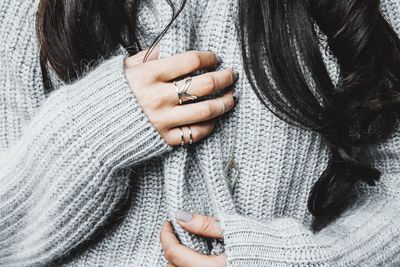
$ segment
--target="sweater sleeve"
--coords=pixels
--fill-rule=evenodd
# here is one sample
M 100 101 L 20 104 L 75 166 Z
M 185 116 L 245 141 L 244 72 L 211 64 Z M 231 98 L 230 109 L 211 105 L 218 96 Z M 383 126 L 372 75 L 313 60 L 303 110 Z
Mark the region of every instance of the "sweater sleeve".
M 224 236 L 225 248 L 229 267 L 294 266 L 400 266 L 400 202 L 399 198 L 400 178 L 400 136 L 398 132 L 390 141 L 376 146 L 365 156 L 370 158 L 370 162 L 382 172 L 380 184 L 375 188 L 366 188 L 360 189 L 360 197 L 356 204 L 344 214 L 319 232 L 313 232 L 296 219 L 292 218 L 279 218 L 268 221 L 262 221 L 237 214 L 219 214 L 220 223 Z
M 20 140 L 0 156 L 0 266 L 29 266 L 47 263 L 58 256 L 64 255 L 71 249 L 83 242 L 103 224 L 124 195 L 128 183 L 123 168 L 135 166 L 172 149 L 163 139 L 144 113 L 137 101 L 124 75 L 124 55 L 119 55 L 104 61 L 95 69 L 73 84 L 63 86 L 50 94 L 24 131 Z

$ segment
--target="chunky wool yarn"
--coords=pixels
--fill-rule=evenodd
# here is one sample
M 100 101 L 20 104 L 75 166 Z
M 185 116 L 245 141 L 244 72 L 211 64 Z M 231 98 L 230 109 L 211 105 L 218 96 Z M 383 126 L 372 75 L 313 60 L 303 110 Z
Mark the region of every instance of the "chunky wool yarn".
M 328 163 L 328 150 L 317 134 L 287 124 L 278 119 L 258 100 L 244 74 L 234 24 L 238 1 L 230 0 L 216 1 L 190 0 L 161 42 L 161 57 L 189 50 L 213 50 L 224 59 L 223 67 L 233 67 L 240 72 L 240 79 L 234 88 L 240 92 L 239 103 L 232 112 L 221 118 L 222 123 L 210 137 L 192 146 L 174 148 L 166 144 L 143 112 L 124 76 L 123 61 L 126 56 L 124 51 L 108 59 L 73 83 L 55 82 L 57 89 L 48 96 L 44 95 L 35 30 L 36 0 L 2 0 L 0 4 L 0 266 L 40 266 L 44 265 L 91 266 L 166 266 L 159 240 L 160 225 L 167 219 L 173 220 L 177 209 L 218 216 L 225 237 L 224 244 L 216 241 L 210 245 L 207 241 L 187 233 L 175 224 L 177 233 L 184 244 L 201 252 L 215 254 L 225 250 L 229 266 L 398 266 L 400 258 L 400 136 L 397 132 L 393 138 L 368 150 L 364 158 L 383 172 L 382 179 L 376 187 L 358 186 L 359 201 L 348 211 L 317 234 L 310 229 L 312 218 L 307 209 L 308 193 Z M 141 21 L 150 41 L 170 19 L 171 12 L 166 0 L 156 0 L 155 11 L 143 10 Z M 383 11 L 396 30 L 400 34 L 400 1 L 386 0 L 381 2 Z M 230 147 L 234 147 L 234 157 L 240 171 L 234 188 L 228 187 L 232 171 L 223 172 L 230 153 Z M 337 74 L 335 60 L 320 47 L 332 78 Z

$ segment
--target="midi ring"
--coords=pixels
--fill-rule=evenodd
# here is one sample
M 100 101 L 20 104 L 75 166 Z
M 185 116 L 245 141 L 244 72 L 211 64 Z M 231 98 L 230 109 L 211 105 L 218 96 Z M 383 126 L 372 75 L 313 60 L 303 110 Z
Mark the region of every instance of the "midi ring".
M 222 110 L 219 116 L 222 116 L 225 112 L 226 111 L 225 104 L 221 98 L 216 98 L 219 100 L 222 107 Z
M 188 93 L 188 90 L 190 86 L 192 81 L 192 77 L 188 77 L 184 79 L 184 83 L 181 89 L 179 87 L 176 81 L 173 82 L 174 86 L 175 86 L 178 97 L 178 101 L 181 106 L 183 103 L 183 99 L 190 100 L 196 100 L 198 97 L 195 95 Z

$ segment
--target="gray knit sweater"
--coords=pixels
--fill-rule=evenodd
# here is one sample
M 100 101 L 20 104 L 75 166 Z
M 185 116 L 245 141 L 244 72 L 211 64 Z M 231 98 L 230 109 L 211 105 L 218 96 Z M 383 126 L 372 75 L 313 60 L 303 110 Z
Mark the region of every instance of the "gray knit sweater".
M 276 118 L 257 98 L 243 72 L 234 25 L 237 0 L 188 0 L 186 7 L 161 42 L 161 57 L 192 49 L 216 51 L 224 60 L 223 68 L 232 66 L 240 72 L 241 78 L 234 88 L 241 93 L 240 102 L 232 112 L 224 116 L 213 134 L 198 144 L 182 148 L 167 145 L 145 115 L 128 85 L 123 70 L 124 51 L 107 60 L 72 84 L 56 83 L 59 87 L 46 98 L 44 94 L 34 25 L 37 0 L 1 0 L 0 5 L 0 266 L 66 265 L 71 266 L 165 266 L 159 239 L 160 228 L 164 220 L 173 218 L 176 210 L 188 210 L 198 213 L 219 216 L 226 243 L 213 242 L 210 246 L 204 239 L 186 233 L 175 224 L 177 233 L 184 244 L 203 253 L 214 254 L 225 251 L 229 266 L 400 266 L 400 134 L 366 152 L 365 159 L 382 171 L 382 178 L 377 187 L 359 186 L 360 201 L 340 218 L 318 233 L 313 233 L 310 228 L 312 218 L 307 209 L 306 204 L 310 190 L 325 168 L 328 160 L 328 149 L 316 134 L 289 125 Z M 165 0 L 157 0 L 153 11 L 142 8 L 141 20 L 150 42 L 170 19 L 171 10 Z M 387 0 L 382 2 L 382 10 L 400 34 L 400 4 L 398 0 Z M 223 171 L 230 152 L 230 146 L 239 167 L 239 174 L 234 187 L 230 186 L 230 179 L 236 175 L 235 170 Z M 335 61 L 326 54 L 326 63 L 333 78 L 337 77 Z

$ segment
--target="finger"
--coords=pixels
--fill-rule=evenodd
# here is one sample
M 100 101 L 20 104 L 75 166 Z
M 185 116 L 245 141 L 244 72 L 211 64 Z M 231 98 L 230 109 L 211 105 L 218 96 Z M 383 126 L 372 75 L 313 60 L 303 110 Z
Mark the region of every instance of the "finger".
M 210 95 L 218 91 L 228 87 L 232 85 L 237 80 L 238 76 L 237 72 L 230 68 L 221 71 L 211 72 L 197 76 L 193 77 L 191 83 L 190 83 L 186 92 L 192 95 L 199 97 Z M 170 83 L 174 88 L 174 90 L 163 90 L 170 95 L 165 99 L 169 99 L 172 105 L 177 105 L 179 101 L 176 90 L 175 85 Z M 176 82 L 177 87 L 181 90 L 185 83 L 185 79 Z M 182 102 L 186 102 L 190 100 L 189 98 L 182 97 Z
M 171 129 L 172 128 L 183 125 L 194 124 L 200 122 L 207 121 L 217 117 L 229 111 L 233 108 L 235 103 L 233 97 L 233 91 L 231 90 L 220 97 L 195 103 L 176 106 L 171 109 L 168 114 L 169 119 L 168 123 Z
M 158 80 L 163 81 L 169 81 L 196 71 L 209 68 L 216 68 L 218 64 L 222 61 L 214 52 L 194 51 L 189 51 L 164 58 L 159 60 L 146 63 L 146 67 Z
M 169 267 L 177 267 L 177 266 L 170 263 L 166 266 Z
M 155 49 L 149 48 L 138 53 L 126 59 L 125 64 L 126 68 L 129 68 L 140 64 L 143 63 L 144 60 L 148 52 L 152 52 L 148 55 L 146 62 L 158 59 L 160 50 L 160 46 L 158 45 L 153 48 Z
M 189 125 L 182 126 L 183 137 L 184 139 L 184 144 L 189 144 L 190 142 L 190 132 L 191 130 L 192 136 L 192 142 L 195 143 L 199 141 L 207 136 L 211 134 L 215 127 L 215 120 L 209 120 L 211 121 L 202 122 L 197 124 Z M 165 138 L 168 144 L 173 145 L 181 145 L 182 141 L 181 132 L 179 128 L 174 128 L 169 131 Z M 189 132 L 189 128 L 190 126 L 190 131 Z
M 174 265 L 181 267 L 221 267 L 221 257 L 217 256 L 209 256 L 198 253 L 187 247 L 181 244 L 180 244 L 173 231 L 172 226 L 170 222 L 165 222 L 161 231 L 160 237 L 161 241 L 162 248 L 164 252 L 164 255 L 167 260 Z
M 150 48 L 146 50 L 146 54 L 145 54 L 144 58 L 146 61 L 146 62 L 155 60 L 159 59 L 160 51 L 160 45 L 156 45 L 154 48 Z M 147 54 L 147 59 L 146 57 Z
M 216 239 L 222 238 L 222 232 L 215 218 L 210 216 L 204 216 L 200 215 L 192 214 L 186 211 L 178 211 L 176 214 L 177 223 L 190 233 L 200 236 L 205 237 Z

